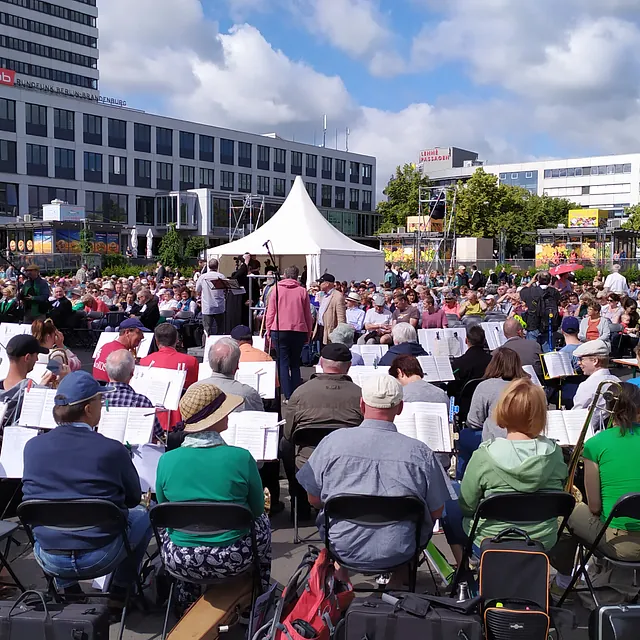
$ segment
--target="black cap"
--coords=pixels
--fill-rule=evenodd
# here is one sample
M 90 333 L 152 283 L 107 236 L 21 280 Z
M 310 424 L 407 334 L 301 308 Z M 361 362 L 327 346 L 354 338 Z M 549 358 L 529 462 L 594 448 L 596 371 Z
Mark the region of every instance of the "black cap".
M 323 348 L 321 352 L 321 357 L 325 359 L 337 362 L 351 362 L 352 358 L 352 353 L 346 345 L 339 343 L 330 343 Z
M 244 325 L 238 325 L 231 330 L 230 337 L 237 341 L 247 341 L 252 339 L 252 334 L 251 330 L 248 326 Z
M 24 334 L 14 336 L 10 339 L 6 347 L 6 352 L 9 357 L 18 358 L 23 357 L 29 354 L 48 354 L 49 350 L 41 346 L 33 336 Z
M 332 274 L 326 273 L 325 273 L 317 280 L 320 282 L 325 282 L 334 283 L 336 282 L 336 278 Z

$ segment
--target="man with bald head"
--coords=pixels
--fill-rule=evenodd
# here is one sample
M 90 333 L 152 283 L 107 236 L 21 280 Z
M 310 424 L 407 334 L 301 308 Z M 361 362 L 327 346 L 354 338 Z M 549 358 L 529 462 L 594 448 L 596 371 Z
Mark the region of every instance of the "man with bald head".
M 542 351 L 540 344 L 536 341 L 524 339 L 524 330 L 519 321 L 513 318 L 510 318 L 505 321 L 503 328 L 504 334 L 507 339 L 503 346 L 516 352 L 520 357 L 523 366 L 529 365 L 533 366 L 536 373 L 541 380 L 543 375 L 540 358 Z

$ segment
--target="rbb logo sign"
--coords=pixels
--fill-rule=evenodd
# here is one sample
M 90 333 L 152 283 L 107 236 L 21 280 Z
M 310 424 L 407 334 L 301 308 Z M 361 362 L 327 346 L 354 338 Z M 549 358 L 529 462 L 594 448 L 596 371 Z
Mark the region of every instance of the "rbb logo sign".
M 15 72 L 11 70 L 0 68 L 0 84 L 10 86 L 14 86 L 15 82 Z

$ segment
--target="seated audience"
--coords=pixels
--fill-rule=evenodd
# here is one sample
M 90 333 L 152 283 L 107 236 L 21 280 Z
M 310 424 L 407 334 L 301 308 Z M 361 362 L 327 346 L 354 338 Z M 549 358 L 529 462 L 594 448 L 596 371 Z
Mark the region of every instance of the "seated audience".
M 586 492 L 586 502 L 578 503 L 568 521 L 568 528 L 571 535 L 561 539 L 552 554 L 552 563 L 558 570 L 556 585 L 561 589 L 568 588 L 578 543 L 592 545 L 616 502 L 626 494 L 640 492 L 640 466 L 638 462 L 640 455 L 640 389 L 635 385 L 621 383 L 619 391 L 613 393 L 619 398 L 613 407 L 613 426 L 596 434 L 584 443 L 584 480 Z M 613 519 L 598 548 L 606 555 L 616 559 L 636 562 L 640 562 L 640 521 L 629 518 Z
M 522 378 L 530 378 L 522 368 L 519 355 L 512 349 L 501 347 L 493 352 L 492 359 L 487 368 L 482 382 L 475 388 L 466 422 L 467 426 L 473 429 L 482 429 L 482 440 L 487 440 L 493 437 L 505 437 L 507 431 L 497 425 L 493 417 L 493 413 L 502 393 L 510 384 L 514 380 Z
M 346 323 L 353 327 L 354 331 L 358 333 L 362 332 L 364 327 L 365 311 L 361 309 L 361 296 L 355 292 L 350 292 L 345 296 L 346 306 Z
M 456 316 L 459 320 L 460 316 L 460 306 L 456 297 L 450 290 L 444 294 L 444 303 L 443 308 L 445 315 L 451 315 Z
M 358 344 L 375 344 L 379 343 L 392 344 L 391 331 L 392 314 L 385 306 L 385 295 L 381 293 L 375 293 L 372 299 L 374 307 L 366 312 L 364 322 L 364 335 L 358 340 Z
M 428 446 L 418 440 L 398 433 L 393 421 L 403 411 L 402 388 L 398 381 L 389 376 L 379 376 L 364 382 L 360 404 L 364 419 L 360 426 L 349 429 L 341 429 L 324 438 L 297 475 L 297 479 L 307 492 L 310 504 L 320 510 L 328 499 L 341 494 L 358 494 L 384 496 L 415 496 L 424 502 L 425 510 L 421 541 L 423 547 L 432 537 L 434 521 L 441 516 L 445 501 L 456 496 L 443 469 Z M 331 541 L 338 554 L 347 562 L 373 573 L 381 568 L 405 563 L 412 557 L 415 547 L 415 530 L 413 524 L 406 522 L 385 526 L 366 526 L 342 521 L 333 525 L 330 532 Z M 321 511 L 317 521 L 323 537 L 323 515 Z
M 602 308 L 602 316 L 608 320 L 612 325 L 616 325 L 620 324 L 620 320 L 624 310 L 620 302 L 620 297 L 617 293 L 609 292 L 607 299 L 607 305 Z
M 250 509 L 254 517 L 262 586 L 266 590 L 270 583 L 271 560 L 271 532 L 269 518 L 265 513 L 263 487 L 255 460 L 246 449 L 226 444 L 221 434 L 228 428 L 228 415 L 243 405 L 243 398 L 226 393 L 212 384 L 202 383 L 190 387 L 180 401 L 180 410 L 183 417 L 185 438 L 181 447 L 163 455 L 158 463 L 156 486 L 158 502 L 221 501 L 242 505 Z M 250 537 L 248 530 L 232 530 L 209 535 L 201 535 L 169 529 L 163 532 L 161 551 L 165 562 L 175 572 L 187 578 L 216 579 L 230 578 L 244 572 L 252 562 Z M 178 583 L 178 603 L 184 607 L 199 597 L 202 587 L 185 581 Z
M 449 407 L 449 399 L 445 391 L 428 382 L 423 380 L 424 374 L 421 366 L 416 357 L 408 355 L 396 356 L 391 365 L 389 371 L 389 375 L 398 380 L 403 388 L 403 403 L 419 402 L 438 403 L 442 403 Z
M 348 374 L 351 364 L 352 353 L 344 344 L 332 343 L 322 349 L 320 363 L 323 373 L 312 375 L 309 381 L 296 390 L 283 410 L 283 416 L 286 420 L 283 437 L 280 444 L 282 460 L 289 483 L 291 498 L 296 494 L 300 498 L 298 508 L 300 519 L 308 518 L 310 514 L 309 505 L 302 490 L 295 479 L 296 470 L 302 468 L 313 451 L 313 447 L 303 447 L 295 451 L 291 441 L 296 429 L 303 427 L 320 427 L 328 425 L 358 426 L 362 421 L 363 417 L 360 405 L 361 391 L 360 387 L 353 383 Z
M 466 298 L 459 307 L 459 317 L 468 316 L 483 316 L 487 307 L 486 303 L 482 299 L 478 297 L 478 293 L 475 291 L 469 291 Z
M 230 337 L 238 343 L 241 353 L 240 362 L 270 362 L 274 359 L 263 350 L 253 347 L 253 338 L 251 330 L 247 325 L 238 325 L 232 329 Z
M 423 305 L 423 309 L 421 320 L 421 328 L 426 329 L 430 329 L 443 328 L 448 326 L 446 315 L 446 311 L 443 307 L 439 308 L 436 308 L 433 296 L 428 295 L 424 298 Z
M 82 290 L 78 288 L 71 289 L 71 296 L 72 312 L 84 312 L 85 308 L 82 296 Z
M 14 286 L 7 286 L 2 289 L 2 299 L 0 302 L 0 322 L 18 323 L 22 316 L 22 310 L 20 309 L 18 301 L 16 297 L 16 290 Z
M 394 296 L 395 304 L 395 310 L 392 315 L 392 324 L 395 325 L 402 323 L 407 323 L 417 330 L 420 318 L 420 314 L 417 308 L 409 304 L 407 297 L 404 293 L 400 293 Z
M 459 563 L 477 507 L 484 498 L 497 493 L 517 492 L 532 493 L 545 490 L 562 491 L 567 475 L 567 467 L 560 447 L 544 436 L 547 414 L 547 401 L 543 390 L 529 379 L 521 378 L 509 383 L 502 393 L 496 407 L 495 420 L 505 435 L 482 443 L 472 456 L 461 483 L 458 502 L 448 502 L 446 506 L 445 532 L 455 557 Z M 547 550 L 551 549 L 557 541 L 558 523 L 555 518 L 548 521 L 533 523 L 518 523 L 518 527 L 523 529 L 535 540 L 542 542 Z M 504 522 L 483 520 L 478 527 L 474 544 L 479 547 L 484 538 L 495 536 L 510 525 Z
M 147 289 L 143 288 L 138 291 L 137 296 L 137 303 L 139 306 L 139 310 L 132 310 L 130 315 L 139 317 L 141 323 L 150 331 L 154 331 L 160 320 L 160 312 L 158 306 L 158 299 Z
M 58 427 L 30 440 L 24 450 L 23 500 L 66 500 L 99 499 L 112 501 L 128 519 L 128 539 L 139 567 L 152 535 L 147 509 L 141 505 L 140 481 L 129 452 L 125 446 L 94 431 L 100 420 L 102 408 L 102 394 L 112 392 L 112 387 L 102 387 L 88 372 L 76 371 L 65 377 L 58 387 L 53 414 Z M 88 572 L 93 576 L 107 575 L 115 570 L 110 590 L 117 599 L 109 601 L 111 605 L 122 607 L 128 585 L 134 581 L 135 574 L 128 561 L 123 538 L 110 528 L 93 528 L 72 532 L 37 526 L 34 532 L 36 541 L 34 553 L 38 562 L 46 572 L 56 577 L 57 585 L 67 593 L 83 593 L 78 583 Z
M 417 332 L 415 328 L 408 323 L 404 322 L 394 326 L 392 330 L 393 344 L 382 357 L 379 362 L 379 366 L 390 366 L 393 361 L 397 356 L 401 355 L 424 356 L 428 355 L 422 346 L 418 342 Z
M 67 328 L 72 312 L 72 303 L 66 296 L 64 288 L 61 286 L 56 286 L 53 290 L 54 299 L 51 303 L 51 307 L 49 311 L 49 316 L 56 326 L 60 328 Z
M 339 323 L 329 336 L 330 342 L 336 344 L 343 344 L 350 350 L 354 343 L 355 333 L 353 327 L 346 323 Z M 360 354 L 352 352 L 351 366 L 364 366 L 364 360 Z
M 578 337 L 581 342 L 600 340 L 608 344 L 610 343 L 610 324 L 609 320 L 601 315 L 601 305 L 596 301 L 588 303 L 588 315 L 581 320 Z
M 578 337 L 580 323 L 578 319 L 572 316 L 567 316 L 563 318 L 561 325 L 561 331 L 566 345 L 560 349 L 561 352 L 568 353 L 573 357 L 575 350 L 579 347 L 581 343 Z
M 456 396 L 468 381 L 482 378 L 492 358 L 490 353 L 484 350 L 485 338 L 485 334 L 484 329 L 480 326 L 476 325 L 467 328 L 466 333 L 466 337 L 467 351 L 462 355 L 451 360 L 451 364 L 455 377 L 455 381 L 449 383 L 447 389 L 449 396 Z
M 535 372 L 541 381 L 543 375 L 540 357 L 542 350 L 540 345 L 537 341 L 525 339 L 523 326 L 515 318 L 509 318 L 504 322 L 503 331 L 507 340 L 502 346 L 514 351 L 519 355 L 522 366 L 533 366 Z
M 108 382 L 108 377 L 106 371 L 106 360 L 109 355 L 115 351 L 122 349 L 130 351 L 135 356 L 138 347 L 142 341 L 145 333 L 150 331 L 142 324 L 138 318 L 129 318 L 121 323 L 119 327 L 119 336 L 114 340 L 103 345 L 98 352 L 94 360 L 93 371 L 93 377 L 99 381 Z
M 615 334 L 612 339 L 612 352 L 611 354 L 613 358 L 619 358 L 623 357 L 630 351 L 634 350 L 639 341 L 639 335 L 638 337 L 640 318 L 637 309 L 637 301 L 628 297 L 624 305 L 624 311 L 620 319 L 621 331 Z
M 32 323 L 31 332 L 41 346 L 48 350 L 48 361 L 55 360 L 59 362 L 62 369 L 61 372 L 63 376 L 70 371 L 75 371 L 82 368 L 82 364 L 79 358 L 69 349 L 64 346 L 64 337 L 58 329 L 51 318 L 46 320 L 36 320 Z

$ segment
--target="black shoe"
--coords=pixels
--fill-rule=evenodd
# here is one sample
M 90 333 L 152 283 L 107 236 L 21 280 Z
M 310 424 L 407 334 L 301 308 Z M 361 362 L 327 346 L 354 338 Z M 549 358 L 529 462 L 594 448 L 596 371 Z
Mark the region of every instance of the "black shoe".
M 285 507 L 285 506 L 284 502 L 280 501 L 278 503 L 272 504 L 269 513 L 269 517 L 273 517 L 284 511 Z

